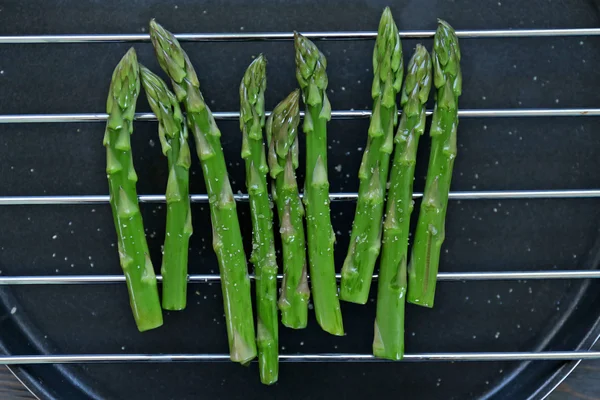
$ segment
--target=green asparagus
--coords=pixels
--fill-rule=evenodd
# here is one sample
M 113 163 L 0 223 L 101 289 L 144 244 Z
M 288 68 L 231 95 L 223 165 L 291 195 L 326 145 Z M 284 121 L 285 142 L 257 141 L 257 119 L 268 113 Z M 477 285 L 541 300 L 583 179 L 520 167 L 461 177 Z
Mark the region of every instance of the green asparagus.
M 228 176 L 220 139 L 221 135 L 213 116 L 200 91 L 198 78 L 188 57 L 175 37 L 152 19 L 150 23 L 150 34 L 160 66 L 170 76 L 178 101 L 184 103 L 187 114 L 187 123 L 194 136 L 197 151 L 201 164 L 209 198 L 213 233 L 213 246 L 219 263 L 224 306 L 231 360 L 246 364 L 256 356 L 256 346 L 249 278 L 235 202 Z
M 187 141 L 187 130 L 180 107 L 175 96 L 168 88 L 165 82 L 147 68 L 140 66 L 141 78 L 149 103 L 159 122 L 159 137 L 163 154 L 167 157 L 169 172 L 166 191 L 167 213 L 166 232 L 161 270 L 162 278 L 162 307 L 167 310 L 181 310 L 185 308 L 187 295 L 188 244 L 193 230 L 191 216 L 189 194 L 189 170 L 191 162 L 190 151 Z
M 269 144 L 268 159 L 271 177 L 276 181 L 272 188 L 272 196 L 276 204 L 279 218 L 280 233 L 282 242 L 284 273 L 279 305 L 282 322 L 285 326 L 296 329 L 306 328 L 307 322 L 307 313 L 310 294 L 307 278 L 306 248 L 303 224 L 304 210 L 300 198 L 294 170 L 298 167 L 298 127 L 300 118 L 299 111 L 299 91 L 295 90 L 285 99 L 276 106 L 266 124 L 267 139 Z
M 308 249 L 312 290 L 317 320 L 322 329 L 332 334 L 340 336 L 344 334 L 341 312 L 337 290 L 334 261 L 334 253 L 335 235 L 331 224 L 328 175 L 327 168 L 327 123 L 331 117 L 331 106 L 326 94 L 328 80 L 326 72 L 326 60 L 324 56 L 312 42 L 297 32 L 294 36 L 296 55 L 296 76 L 301 88 L 306 109 L 302 130 L 306 133 L 306 168 L 304 194 L 308 235 Z
M 445 220 L 453 166 L 457 152 L 458 98 L 461 94 L 462 78 L 460 67 L 460 52 L 458 40 L 453 29 L 447 22 L 440 20 L 434 39 L 433 58 L 433 70 L 434 84 L 437 89 L 437 94 L 430 131 L 432 140 L 430 157 L 425 188 L 420 211 L 411 258 L 408 268 L 408 302 L 427 307 L 433 307 L 441 247 L 445 236 Z
M 132 133 L 135 108 L 140 89 L 139 68 L 135 51 L 132 47 L 125 55 L 114 70 L 107 100 L 108 121 L 103 141 L 107 151 L 107 164 L 106 169 L 109 186 L 110 202 L 117 234 L 120 263 L 125 276 L 132 310 L 139 331 L 144 331 L 161 326 L 163 322 L 154 269 L 150 258 L 136 191 L 137 176 L 133 164 L 130 139 Z
M 277 308 L 277 265 L 275 251 L 271 205 L 268 195 L 267 178 L 268 168 L 263 141 L 263 129 L 265 121 L 264 96 L 266 85 L 266 60 L 261 54 L 249 66 L 240 85 L 240 128 L 242 132 L 242 157 L 245 161 L 246 171 L 246 184 L 249 195 L 253 237 L 253 248 L 250 260 L 254 264 L 256 281 L 257 317 L 257 339 L 259 368 L 262 384 L 274 384 L 278 377 L 278 331 Z
M 373 54 L 373 70 L 374 76 L 371 93 L 374 103 L 368 134 L 368 140 L 359 171 L 360 183 L 356 211 L 348 252 L 342 268 L 341 295 L 342 300 L 362 304 L 367 303 L 375 264 L 381 248 L 381 240 L 382 220 L 390 157 L 393 150 L 394 127 L 397 123 L 398 115 L 396 101 L 397 94 L 400 90 L 403 77 L 403 58 L 400 38 L 390 10 L 386 7 L 380 21 L 377 38 Z
M 415 165 L 419 139 L 425 128 L 425 107 L 431 87 L 431 61 L 428 51 L 422 46 L 418 44 L 416 50 L 408 65 L 407 73 L 401 93 L 401 103 L 403 110 L 395 140 L 395 150 L 390 174 L 385 221 L 383 227 L 383 241 L 378 286 L 377 309 L 373 350 L 374 356 L 396 360 L 402 359 L 404 352 L 404 316 L 407 285 L 407 266 L 410 219 L 413 208 L 412 196 Z

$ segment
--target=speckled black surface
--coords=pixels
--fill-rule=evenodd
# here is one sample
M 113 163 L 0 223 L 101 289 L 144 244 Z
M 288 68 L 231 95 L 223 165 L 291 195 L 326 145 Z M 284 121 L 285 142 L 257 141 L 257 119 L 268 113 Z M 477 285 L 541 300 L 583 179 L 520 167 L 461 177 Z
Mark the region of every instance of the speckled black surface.
M 26 367 L 19 370 L 47 398 L 193 399 L 338 398 L 400 397 L 412 399 L 528 398 L 561 367 L 562 363 L 282 364 L 279 384 L 268 388 L 259 384 L 256 364 L 246 368 L 231 364 L 138 364 Z M 144 1 L 6 0 L 0 4 L 0 35 L 68 33 L 144 33 L 152 16 L 175 32 L 375 30 L 383 7 L 389 4 L 401 30 L 435 29 L 435 17 L 443 17 L 457 29 L 598 27 L 598 10 L 593 1 L 562 0 L 498 1 L 241 1 Z M 219 286 L 191 285 L 187 311 L 166 314 L 164 328 L 139 335 L 130 314 L 123 285 L 1 287 L 0 340 L 3 349 L 15 354 L 50 353 L 224 353 L 227 349 Z M 408 353 L 478 351 L 568 350 L 575 348 L 589 331 L 600 310 L 599 282 L 547 281 L 440 283 L 434 310 L 407 306 L 407 349 Z M 594 268 L 600 209 L 598 199 L 570 200 L 451 201 L 441 271 L 480 271 Z M 600 118 L 462 119 L 453 190 L 570 189 L 598 187 L 600 176 Z M 598 107 L 600 37 L 493 39 L 462 39 L 464 86 L 461 108 Z M 0 273 L 4 275 L 120 274 L 109 205 L 0 207 Z M 129 44 L 0 45 L 0 114 L 103 112 L 107 86 L 113 68 Z M 101 123 L 0 125 L 0 195 L 43 195 L 107 194 Z M 269 59 L 267 101 L 269 108 L 295 87 L 292 42 L 257 43 L 184 43 L 200 77 L 204 93 L 214 111 L 236 111 L 239 80 L 252 56 L 262 51 Z M 328 59 L 330 98 L 333 109 L 369 109 L 372 41 L 318 42 Z M 370 352 L 375 307 L 371 301 L 366 307 L 343 304 L 347 337 L 335 338 L 319 330 L 312 315 L 307 330 L 281 330 L 282 352 Z M 357 171 L 369 121 L 331 121 L 329 165 L 332 192 L 357 190 Z M 166 160 L 160 155 L 155 123 L 137 123 L 132 142 L 141 195 L 163 193 L 166 180 Z M 194 234 L 191 239 L 190 273 L 216 273 L 216 260 L 211 248 L 208 206 L 193 204 Z M 219 123 L 234 191 L 244 190 L 237 122 Z M 153 261 L 159 266 L 165 214 L 163 205 L 142 205 Z M 355 204 L 332 204 L 338 266 L 343 260 Z M 429 140 L 422 141 L 415 190 L 422 191 Z M 141 62 L 158 71 L 149 43 L 135 44 Z M 246 245 L 251 239 L 247 204 L 238 205 Z M 192 168 L 191 192 L 205 192 L 197 162 Z M 405 54 L 408 59 L 417 40 L 403 40 Z M 141 95 L 138 110 L 150 109 Z

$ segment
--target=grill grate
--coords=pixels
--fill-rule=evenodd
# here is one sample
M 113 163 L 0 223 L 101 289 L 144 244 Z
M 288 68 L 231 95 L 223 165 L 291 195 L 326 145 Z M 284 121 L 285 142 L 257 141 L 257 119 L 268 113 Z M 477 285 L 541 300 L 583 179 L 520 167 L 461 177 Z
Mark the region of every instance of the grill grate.
M 0 356 L 0 365 L 89 363 L 160 362 L 218 362 L 230 360 L 228 354 L 67 354 L 63 355 L 40 355 Z M 540 351 L 536 352 L 474 352 L 406 354 L 404 360 L 412 362 L 502 361 L 545 360 L 559 361 L 600 359 L 600 351 Z M 438 273 L 438 281 L 542 280 L 547 279 L 600 279 L 600 270 L 552 270 L 548 271 L 514 271 Z M 449 198 L 453 200 L 507 199 L 553 199 L 600 198 L 600 189 L 559 190 L 481 191 L 451 192 Z M 123 42 L 149 42 L 149 34 L 75 34 L 71 35 L 48 35 L 0 36 L 0 44 L 48 44 Z M 542 109 L 459 109 L 459 117 L 464 118 L 535 117 L 600 117 L 600 108 L 546 108 Z M 578 29 L 459 30 L 455 32 L 459 38 L 521 38 L 587 36 L 600 36 L 600 28 Z M 21 285 L 72 285 L 125 283 L 123 275 L 69 275 L 65 276 L 0 276 L 0 286 Z M 109 195 L 80 195 L 76 196 L 0 196 L 0 206 L 17 205 L 63 205 L 108 203 Z M 76 114 L 30 114 L 0 115 L 0 124 L 100 122 L 106 121 L 107 113 L 80 113 Z M 179 40 L 190 42 L 225 42 L 293 40 L 293 33 L 286 32 L 268 33 L 192 33 L 175 35 Z M 281 362 L 391 362 L 376 358 L 369 354 L 338 354 L 296 354 L 280 355 Z M 303 33 L 307 38 L 320 40 L 374 40 L 378 32 L 370 31 L 347 31 L 343 32 L 315 32 Z M 367 118 L 371 115 L 370 111 L 352 110 L 332 110 L 332 118 L 351 119 Z M 192 285 L 220 281 L 219 275 L 209 274 L 195 274 L 187 278 Z M 401 38 L 432 38 L 436 31 L 400 31 Z M 215 120 L 234 120 L 239 118 L 239 111 L 214 112 Z M 357 193 L 331 193 L 331 201 L 354 201 L 357 197 Z M 146 203 L 165 203 L 165 195 L 140 195 L 138 201 Z M 140 121 L 157 121 L 153 113 L 137 113 L 135 120 Z M 207 194 L 195 194 L 191 196 L 191 202 L 208 202 Z M 237 201 L 248 201 L 248 194 L 234 195 Z M 423 193 L 414 193 L 414 198 L 421 198 Z
M 600 116 L 600 108 L 565 108 L 561 109 L 463 109 L 458 111 L 459 118 L 514 117 L 567 117 L 590 116 Z M 107 113 L 84 113 L 79 114 L 36 114 L 14 115 L 0 115 L 0 123 L 64 123 L 87 122 L 103 122 L 107 120 Z M 367 118 L 371 116 L 371 111 L 365 110 L 332 110 L 331 115 L 333 119 L 350 119 Z M 239 119 L 239 112 L 231 111 L 224 112 L 212 112 L 213 115 L 216 120 L 235 120 Z M 156 121 L 156 116 L 152 113 L 136 113 L 135 118 L 136 121 Z M 431 116 L 433 110 L 427 110 L 426 115 Z M 266 117 L 270 115 L 270 111 L 266 111 Z M 301 111 L 299 115 L 304 116 L 304 111 Z
M 112 42 L 149 42 L 151 37 L 147 34 L 71 34 L 69 35 L 38 35 L 16 36 L 0 36 L 0 44 L 12 44 L 69 43 Z M 567 29 L 537 29 L 481 30 L 456 30 L 457 38 L 516 38 L 539 37 L 578 36 L 600 36 L 600 28 Z M 255 33 L 201 33 L 179 34 L 174 35 L 179 41 L 212 42 L 259 41 L 293 40 L 294 34 L 290 32 L 259 32 Z M 335 32 L 302 32 L 304 36 L 310 39 L 323 40 L 374 40 L 377 35 L 377 31 L 339 31 Z M 401 38 L 433 38 L 435 30 L 423 30 L 421 31 L 403 31 L 399 32 Z

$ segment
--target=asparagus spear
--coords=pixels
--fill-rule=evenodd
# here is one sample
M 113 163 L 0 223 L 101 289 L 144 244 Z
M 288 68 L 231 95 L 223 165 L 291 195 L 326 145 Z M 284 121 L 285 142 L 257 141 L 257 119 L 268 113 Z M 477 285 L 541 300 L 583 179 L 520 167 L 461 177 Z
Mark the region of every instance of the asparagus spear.
M 197 151 L 201 164 L 209 198 L 213 233 L 213 246 L 219 263 L 225 315 L 229 342 L 230 356 L 233 361 L 244 364 L 256 357 L 256 346 L 250 290 L 250 284 L 235 203 L 226 168 L 225 160 L 220 141 L 221 134 L 207 105 L 200 91 L 198 78 L 188 57 L 174 36 L 153 20 L 150 23 L 150 35 L 160 65 L 171 79 L 178 101 L 183 102 L 187 112 L 187 123 L 194 136 Z
M 166 191 L 167 212 L 166 233 L 161 271 L 162 277 L 162 307 L 167 310 L 183 310 L 186 305 L 187 290 L 188 248 L 189 239 L 193 231 L 191 217 L 189 193 L 189 170 L 191 162 L 190 151 L 187 141 L 188 134 L 179 105 L 175 96 L 168 88 L 164 81 L 145 67 L 140 66 L 142 81 L 149 103 L 159 122 L 159 136 L 163 153 L 168 159 L 169 174 Z
M 407 252 L 409 236 L 410 218 L 413 208 L 412 192 L 418 140 L 425 130 L 425 104 L 428 98 L 431 86 L 431 59 L 426 49 L 422 45 L 417 45 L 415 53 L 409 62 L 405 81 L 401 93 L 401 103 L 403 110 L 395 140 L 395 151 L 390 175 L 385 222 L 383 226 L 383 244 L 378 285 L 377 309 L 373 350 L 374 356 L 397 360 L 402 359 L 404 352 L 404 322 L 405 300 L 407 285 Z
M 278 377 L 278 332 L 277 309 L 277 266 L 275 252 L 271 205 L 268 195 L 267 178 L 268 169 L 263 141 L 263 128 L 265 120 L 264 95 L 266 84 L 266 60 L 261 54 L 250 65 L 246 71 L 240 85 L 240 128 L 242 132 L 242 157 L 245 161 L 246 171 L 246 185 L 248 189 L 253 232 L 253 249 L 250 259 L 255 268 L 257 308 L 257 332 L 258 358 L 261 381 L 265 384 L 274 384 Z
M 296 76 L 301 88 L 306 109 L 303 127 L 306 137 L 306 167 L 304 197 L 308 235 L 308 249 L 312 290 L 317 321 L 324 330 L 332 334 L 340 336 L 344 334 L 340 306 L 338 297 L 333 254 L 335 237 L 331 223 L 328 191 L 329 187 L 327 167 L 327 122 L 331 117 L 331 107 L 325 91 L 328 83 L 326 72 L 326 60 L 324 56 L 312 42 L 296 32 L 294 37 L 296 53 Z
M 299 91 L 295 90 L 285 99 L 276 106 L 267 122 L 266 129 L 269 146 L 268 159 L 271 177 L 275 180 L 272 190 L 272 195 L 277 207 L 282 244 L 284 268 L 284 274 L 279 304 L 282 322 L 285 326 L 296 329 L 306 328 L 307 322 L 307 308 L 310 295 L 307 279 L 306 248 L 303 224 L 304 211 L 299 195 L 295 172 L 298 165 L 298 126 L 300 118 L 299 113 Z
M 135 51 L 132 47 L 120 61 L 113 73 L 107 101 L 108 120 L 103 142 L 107 152 L 107 164 L 106 169 L 109 186 L 110 199 L 118 240 L 120 263 L 125 276 L 132 310 L 139 331 L 144 331 L 161 326 L 163 322 L 154 269 L 150 258 L 139 207 L 136 189 L 137 176 L 133 164 L 130 139 L 133 129 L 133 121 L 136 103 L 140 89 L 139 68 Z
M 386 6 L 380 21 L 377 38 L 373 54 L 373 67 L 374 77 L 371 93 L 374 102 L 372 115 L 368 132 L 368 140 L 359 171 L 360 183 L 356 211 L 348 252 L 342 269 L 341 296 L 342 300 L 362 304 L 367 303 L 374 267 L 381 248 L 381 225 L 389 166 L 390 156 L 393 150 L 393 137 L 398 115 L 396 101 L 397 94 L 400 90 L 403 77 L 403 57 L 399 34 L 390 10 Z
M 434 85 L 438 89 L 430 131 L 432 140 L 430 157 L 425 189 L 420 211 L 410 263 L 408 267 L 408 302 L 428 307 L 433 307 L 441 246 L 445 236 L 445 219 L 453 165 L 457 152 L 458 98 L 461 94 L 462 78 L 460 67 L 460 52 L 458 40 L 453 29 L 447 22 L 440 20 L 434 39 L 433 58 Z

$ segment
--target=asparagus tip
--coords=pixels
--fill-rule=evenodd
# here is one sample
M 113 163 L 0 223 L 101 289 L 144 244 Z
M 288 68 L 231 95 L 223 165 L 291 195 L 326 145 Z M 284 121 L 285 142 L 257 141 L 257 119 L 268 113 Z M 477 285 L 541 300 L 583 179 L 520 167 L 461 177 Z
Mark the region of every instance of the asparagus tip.
M 437 51 L 443 44 L 451 48 L 446 50 L 452 50 L 455 54 L 459 62 L 461 57 L 458 42 L 454 28 L 446 21 L 438 18 L 438 26 L 434 38 L 434 50 Z
M 380 21 L 380 25 L 384 25 L 383 24 L 385 20 L 386 23 L 393 22 L 393 18 L 391 10 L 389 6 L 386 6 L 383 11 L 382 16 Z
M 266 58 L 263 53 L 260 53 L 255 59 L 253 62 L 253 63 L 266 64 Z
M 292 106 L 299 107 L 300 90 L 301 89 L 296 88 L 296 89 L 292 91 L 284 101 L 287 104 L 294 105 Z
M 415 52 L 414 53 L 413 58 L 417 58 L 426 57 L 426 53 L 428 56 L 428 52 L 426 48 L 420 43 L 418 43 L 415 48 Z
M 269 155 L 268 159 L 271 175 L 274 178 L 284 170 L 279 163 L 278 157 L 284 158 L 286 153 L 293 147 L 293 143 L 297 138 L 297 128 L 299 121 L 299 92 L 297 89 L 291 93 L 275 107 L 267 122 L 267 136 L 269 143 Z
M 130 47 L 123 58 L 126 58 L 131 59 L 132 62 L 137 61 L 137 55 L 134 47 Z
M 152 18 L 149 23 L 149 32 L 152 40 L 152 37 L 158 34 L 162 35 L 165 31 L 164 27 L 157 22 L 156 19 Z
M 444 28 L 453 32 L 454 32 L 454 28 L 446 21 L 440 18 L 437 19 L 437 20 L 439 27 L 444 27 Z
M 264 73 L 265 67 L 267 62 L 266 58 L 261 52 L 250 64 L 247 69 L 246 76 L 249 77 L 259 77 L 261 80 Z

